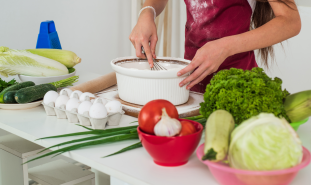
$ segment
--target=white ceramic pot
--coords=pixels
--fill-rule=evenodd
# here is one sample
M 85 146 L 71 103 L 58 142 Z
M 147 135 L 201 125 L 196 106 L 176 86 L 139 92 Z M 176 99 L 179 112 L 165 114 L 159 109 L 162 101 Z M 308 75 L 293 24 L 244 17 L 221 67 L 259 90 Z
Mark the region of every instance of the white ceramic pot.
M 73 76 L 76 74 L 76 69 L 74 72 L 64 75 L 59 76 L 43 77 L 37 77 L 21 75 L 18 75 L 19 78 L 22 82 L 27 81 L 31 81 L 35 83 L 36 85 L 48 83 L 59 81 Z
M 186 89 L 186 86 L 180 88 L 178 84 L 190 74 L 186 74 L 180 77 L 177 76 L 177 72 L 188 65 L 190 61 L 185 59 L 165 57 L 158 57 L 157 60 L 160 61 L 160 64 L 169 70 L 153 71 L 150 70 L 148 62 L 146 60 L 133 57 L 121 57 L 123 58 L 118 58 L 111 61 L 111 66 L 116 72 L 118 88 L 119 97 L 123 100 L 134 104 L 143 105 L 147 103 L 152 100 L 159 99 L 164 99 L 170 101 L 172 104 L 177 105 L 183 104 L 187 102 L 189 98 L 189 90 Z

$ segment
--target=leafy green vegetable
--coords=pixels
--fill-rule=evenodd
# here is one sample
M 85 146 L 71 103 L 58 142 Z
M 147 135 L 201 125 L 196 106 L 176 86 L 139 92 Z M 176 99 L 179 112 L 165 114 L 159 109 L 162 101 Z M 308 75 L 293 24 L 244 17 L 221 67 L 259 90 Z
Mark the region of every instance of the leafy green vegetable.
M 28 163 L 35 160 L 55 154 L 57 154 L 52 157 L 55 157 L 62 154 L 66 152 L 72 151 L 81 148 L 96 145 L 102 144 L 115 142 L 127 140 L 134 139 L 138 139 L 138 135 L 136 133 L 132 134 L 116 135 L 114 136 L 98 140 L 95 140 L 78 144 L 73 145 L 62 148 L 56 150 L 40 156 L 30 160 L 23 164 Z
M 245 70 L 232 68 L 229 70 L 220 70 L 212 79 L 209 85 L 207 85 L 204 95 L 204 102 L 201 103 L 200 114 L 207 118 L 213 111 L 221 109 L 226 110 L 233 115 L 236 124 L 239 124 L 243 121 L 262 112 L 271 113 L 278 117 L 283 117 L 291 122 L 286 114 L 283 103 L 284 98 L 290 94 L 286 90 L 282 91 L 281 84 L 282 86 L 282 80 L 278 78 L 272 79 L 266 75 L 262 68 L 254 68 L 251 70 Z
M 0 92 L 6 88 L 10 86 L 19 83 L 17 82 L 15 81 L 17 80 L 13 79 L 8 82 L 5 81 L 0 78 Z
M 137 142 L 139 143 L 136 143 L 120 150 L 114 153 L 103 157 L 103 158 L 111 156 L 125 152 L 131 150 L 142 147 L 142 143 L 141 142 Z

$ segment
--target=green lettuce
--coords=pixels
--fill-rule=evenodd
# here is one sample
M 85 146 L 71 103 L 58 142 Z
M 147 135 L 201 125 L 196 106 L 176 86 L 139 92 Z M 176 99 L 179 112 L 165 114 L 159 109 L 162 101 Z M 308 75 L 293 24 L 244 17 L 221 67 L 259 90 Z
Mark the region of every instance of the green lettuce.
M 243 121 L 257 115 L 262 112 L 271 113 L 278 117 L 284 117 L 289 123 L 290 121 L 285 111 L 283 103 L 284 98 L 289 95 L 288 91 L 282 89 L 282 80 L 278 78 L 273 79 L 268 76 L 267 75 L 262 68 L 257 67 L 250 70 L 245 70 L 233 68 L 229 70 L 221 70 L 215 75 L 207 86 L 204 95 L 204 102 L 201 103 L 200 114 L 207 118 L 213 111 L 221 109 L 226 110 L 233 115 L 236 124 L 239 124 Z

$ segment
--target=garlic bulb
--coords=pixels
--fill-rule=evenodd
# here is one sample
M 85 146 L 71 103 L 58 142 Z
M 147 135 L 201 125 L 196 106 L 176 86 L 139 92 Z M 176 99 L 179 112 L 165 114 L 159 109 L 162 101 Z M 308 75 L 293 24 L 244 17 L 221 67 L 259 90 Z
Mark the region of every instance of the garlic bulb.
M 171 137 L 177 135 L 181 130 L 182 126 L 180 122 L 176 119 L 172 118 L 171 119 L 168 115 L 165 108 L 163 108 L 162 111 L 162 116 L 160 121 L 155 125 L 154 129 L 155 135 L 160 136 L 164 136 Z

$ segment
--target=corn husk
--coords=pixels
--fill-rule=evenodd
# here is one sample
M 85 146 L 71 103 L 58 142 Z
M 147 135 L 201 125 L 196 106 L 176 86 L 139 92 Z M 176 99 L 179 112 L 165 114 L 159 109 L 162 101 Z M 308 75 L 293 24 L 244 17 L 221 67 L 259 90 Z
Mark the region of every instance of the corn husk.
M 51 59 L 55 60 L 63 64 L 68 68 L 71 68 L 81 62 L 81 58 L 78 57 L 74 52 L 66 50 L 54 49 L 28 49 L 25 51 L 28 51 L 34 54 L 45 57 Z

